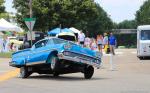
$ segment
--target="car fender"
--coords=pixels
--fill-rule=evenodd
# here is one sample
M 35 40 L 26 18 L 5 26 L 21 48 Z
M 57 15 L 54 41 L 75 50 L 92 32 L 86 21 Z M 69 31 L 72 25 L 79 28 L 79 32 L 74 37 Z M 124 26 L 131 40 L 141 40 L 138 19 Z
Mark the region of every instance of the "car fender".
M 58 53 L 58 51 L 56 50 L 52 50 L 54 51 L 51 51 L 46 61 L 46 63 L 50 63 L 49 59 L 50 60 L 49 58 L 53 55 L 57 55 Z

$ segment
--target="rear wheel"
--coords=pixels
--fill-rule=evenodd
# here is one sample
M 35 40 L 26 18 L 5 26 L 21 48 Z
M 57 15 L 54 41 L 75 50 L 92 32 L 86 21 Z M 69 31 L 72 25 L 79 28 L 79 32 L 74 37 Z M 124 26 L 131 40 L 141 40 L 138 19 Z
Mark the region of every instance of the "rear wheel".
M 55 72 L 53 74 L 54 77 L 58 77 L 59 75 L 59 73 Z
M 141 60 L 143 60 L 145 58 L 143 57 L 137 57 Z
M 91 79 L 93 75 L 94 71 L 94 68 L 91 66 L 86 66 L 84 70 L 84 78 L 87 79 Z
M 22 78 L 26 78 L 30 76 L 31 74 L 32 73 L 28 71 L 28 67 L 24 67 L 26 66 L 20 68 L 20 77 Z

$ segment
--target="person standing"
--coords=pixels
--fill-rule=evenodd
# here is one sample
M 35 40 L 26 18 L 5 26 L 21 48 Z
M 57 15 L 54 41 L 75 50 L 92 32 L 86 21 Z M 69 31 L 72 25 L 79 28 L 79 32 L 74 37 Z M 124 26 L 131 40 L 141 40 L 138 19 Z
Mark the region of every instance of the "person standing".
M 103 42 L 103 36 L 101 35 L 97 35 L 97 43 L 99 52 L 103 53 L 102 52 L 102 48 Z
M 103 43 L 104 47 L 105 54 L 106 53 L 108 52 L 109 44 L 108 37 L 107 33 L 104 33 Z
M 80 43 L 83 47 L 84 46 L 85 34 L 81 31 L 79 35 L 78 34 L 78 39 L 79 45 Z
M 116 38 L 111 31 L 109 39 L 110 51 L 114 56 L 115 54 L 115 49 L 117 42 L 116 43 Z
M 3 40 L 1 36 L 0 39 L 0 53 L 3 52 Z
M 96 45 L 96 41 L 93 37 L 91 40 L 91 42 L 90 46 L 91 50 L 98 51 L 97 44 Z
M 9 40 L 7 36 L 4 36 L 3 44 L 4 52 L 9 52 Z
M 84 45 L 86 48 L 90 48 L 91 39 L 88 37 L 86 37 L 84 43 Z

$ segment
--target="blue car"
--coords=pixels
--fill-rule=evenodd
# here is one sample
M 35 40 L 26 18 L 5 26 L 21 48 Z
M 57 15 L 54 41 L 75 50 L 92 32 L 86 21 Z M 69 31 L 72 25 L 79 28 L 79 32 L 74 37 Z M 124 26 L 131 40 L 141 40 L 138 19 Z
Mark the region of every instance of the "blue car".
M 53 74 L 53 76 L 58 76 L 61 74 L 73 73 L 80 72 L 84 73 L 84 78 L 86 79 L 90 79 L 93 75 L 94 71 L 94 67 L 99 68 L 100 66 L 101 60 L 101 56 L 99 52 L 94 51 L 87 48 L 83 48 L 83 47 L 73 42 L 57 38 L 48 38 L 39 41 L 32 46 L 32 48 L 27 49 L 13 53 L 12 56 L 12 61 L 8 64 L 11 66 L 15 67 L 20 68 L 20 75 L 22 78 L 26 78 L 30 76 L 31 74 L 35 72 L 41 74 Z

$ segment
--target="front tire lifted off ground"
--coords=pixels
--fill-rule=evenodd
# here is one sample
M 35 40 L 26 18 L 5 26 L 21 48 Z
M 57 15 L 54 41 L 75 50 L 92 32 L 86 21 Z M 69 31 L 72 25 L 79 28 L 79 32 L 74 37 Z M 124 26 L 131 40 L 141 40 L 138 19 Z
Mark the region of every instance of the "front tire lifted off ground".
M 84 69 L 84 78 L 87 79 L 91 79 L 94 73 L 94 68 L 91 66 L 86 66 Z

